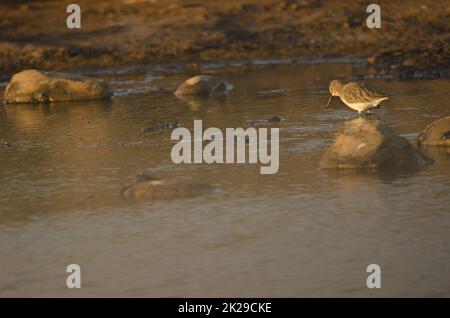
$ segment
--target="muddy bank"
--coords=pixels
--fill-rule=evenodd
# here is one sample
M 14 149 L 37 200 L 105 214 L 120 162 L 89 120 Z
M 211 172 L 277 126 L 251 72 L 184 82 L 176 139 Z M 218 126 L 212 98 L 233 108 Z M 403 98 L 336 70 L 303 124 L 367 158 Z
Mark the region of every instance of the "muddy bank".
M 3 1 L 0 7 L 0 69 L 3 77 L 26 68 L 36 68 L 50 70 L 117 67 L 146 63 L 181 63 L 194 67 L 199 63 L 210 61 L 246 60 L 286 57 L 293 58 L 342 56 L 367 58 L 366 74 L 405 78 L 414 77 L 449 77 L 450 7 L 443 1 L 381 1 L 382 29 L 368 29 L 366 25 L 366 3 L 358 1 L 272 0 L 189 1 L 171 0 L 109 0 L 97 1 L 77 0 L 82 10 L 82 30 L 67 30 L 65 23 L 67 15 L 64 1 Z

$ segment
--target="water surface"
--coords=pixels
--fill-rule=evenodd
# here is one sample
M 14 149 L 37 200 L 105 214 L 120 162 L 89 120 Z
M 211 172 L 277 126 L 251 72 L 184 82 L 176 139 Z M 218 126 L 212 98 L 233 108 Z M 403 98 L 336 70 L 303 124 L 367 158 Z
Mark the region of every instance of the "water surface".
M 328 111 L 324 109 L 328 96 L 327 84 L 332 78 L 357 79 L 360 70 L 350 64 L 331 63 L 303 65 L 262 65 L 252 68 L 208 69 L 234 84 L 235 89 L 228 97 L 205 100 L 180 100 L 169 92 L 192 74 L 170 74 L 147 70 L 136 73 L 116 72 L 97 74 L 113 81 L 116 96 L 110 101 L 77 102 L 48 105 L 0 105 L 0 139 L 7 139 L 12 146 L 0 151 L 0 296 L 287 296 L 450 296 L 450 194 L 450 156 L 442 152 L 431 152 L 437 162 L 419 172 L 402 174 L 336 173 L 318 170 L 318 161 L 346 122 L 355 118 L 355 113 L 336 100 Z M 280 171 L 274 175 L 259 175 L 260 165 L 176 165 L 172 163 L 170 131 L 154 134 L 142 134 L 139 129 L 153 124 L 178 121 L 191 130 L 195 119 L 202 119 L 204 127 L 242 127 L 245 121 L 274 117 L 283 117 L 283 122 L 270 127 L 280 127 Z M 421 130 L 430 122 L 449 113 L 450 81 L 400 81 L 373 79 L 370 84 L 392 96 L 377 113 L 383 122 L 413 143 Z M 218 189 L 212 194 L 183 199 L 133 202 L 118 195 L 123 187 L 133 182 L 138 173 L 149 173 L 164 178 L 185 177 L 210 183 Z M 82 271 L 82 289 L 67 290 L 65 267 L 71 263 L 80 264 Z M 373 262 L 382 267 L 382 289 L 367 290 L 365 268 Z

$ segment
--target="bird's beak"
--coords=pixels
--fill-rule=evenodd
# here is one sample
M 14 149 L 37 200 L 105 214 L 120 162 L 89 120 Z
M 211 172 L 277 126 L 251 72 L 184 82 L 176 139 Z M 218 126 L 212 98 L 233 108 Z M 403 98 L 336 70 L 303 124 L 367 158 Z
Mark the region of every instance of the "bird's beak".
M 326 108 L 327 109 L 328 109 L 331 102 L 333 96 L 330 96 L 330 97 L 327 103 Z

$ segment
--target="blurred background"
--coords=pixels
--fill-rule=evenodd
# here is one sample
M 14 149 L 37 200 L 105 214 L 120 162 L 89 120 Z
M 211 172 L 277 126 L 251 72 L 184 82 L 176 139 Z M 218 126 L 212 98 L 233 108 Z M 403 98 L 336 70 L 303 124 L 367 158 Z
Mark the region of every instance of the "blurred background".
M 298 57 L 359 56 L 366 57 L 373 68 L 372 73 L 386 73 L 402 77 L 448 77 L 450 32 L 450 2 L 429 0 L 377 1 L 381 8 L 381 29 L 369 29 L 366 25 L 366 8 L 372 1 L 266 0 L 208 0 L 104 0 L 96 1 L 78 0 L 74 2 L 81 6 L 81 29 L 67 29 L 66 24 L 66 6 L 75 1 L 21 1 L 3 0 L 0 5 L 0 70 L 4 76 L 29 67 L 57 70 L 79 68 L 113 67 L 145 63 L 195 63 L 207 61 L 220 61 L 262 59 L 281 57 Z

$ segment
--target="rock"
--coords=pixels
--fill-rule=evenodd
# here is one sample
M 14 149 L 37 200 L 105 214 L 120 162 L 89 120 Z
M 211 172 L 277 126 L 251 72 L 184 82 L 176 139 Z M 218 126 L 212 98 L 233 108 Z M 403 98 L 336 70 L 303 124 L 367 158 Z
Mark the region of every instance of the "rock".
M 113 94 L 108 83 L 104 81 L 76 75 L 52 72 L 44 72 L 32 69 L 23 71 L 14 75 L 5 90 L 5 101 L 8 103 L 34 103 L 45 102 L 43 103 L 62 101 L 87 100 L 110 98 Z
M 251 127 L 261 125 L 266 125 L 281 122 L 283 119 L 277 116 L 275 116 L 270 118 L 261 120 L 249 120 L 245 121 L 244 126 L 245 127 Z
M 127 199 L 134 199 L 139 200 L 143 199 L 150 200 L 166 200 L 193 197 L 212 192 L 213 187 L 206 183 L 182 179 L 163 179 L 161 180 L 147 175 L 139 176 L 137 182 L 133 185 L 125 187 L 121 192 L 122 196 Z
M 377 59 L 377 57 L 375 56 L 371 56 L 367 58 L 367 62 L 370 64 L 375 64 L 375 63 Z
M 11 145 L 9 141 L 5 140 L 1 140 L 0 143 L 0 149 L 3 148 L 7 148 L 11 147 Z
M 168 123 L 165 123 L 153 125 L 149 127 L 143 128 L 141 130 L 142 133 L 157 133 L 159 132 L 177 128 L 182 126 L 180 122 L 172 122 Z
M 404 66 L 412 66 L 416 64 L 416 62 L 414 58 L 408 58 L 404 60 L 402 64 Z
M 212 76 L 200 75 L 201 76 L 196 76 L 189 79 L 179 86 L 175 92 L 175 95 L 225 95 L 234 88 L 230 83 L 220 80 Z
M 404 138 L 399 136 L 387 126 L 383 125 L 378 120 L 372 119 L 358 118 L 347 122 L 343 133 L 339 134 L 332 146 L 326 152 L 320 160 L 320 168 L 333 169 L 361 168 L 375 170 L 416 170 L 434 161 L 429 158 L 420 151 L 416 149 Z
M 429 146 L 443 146 L 450 147 L 450 115 L 439 119 L 435 121 L 428 125 L 418 137 L 418 143 L 421 147 L 422 145 Z
M 279 89 L 264 90 L 262 91 L 257 92 L 258 96 L 277 96 L 286 94 L 288 91 L 288 89 L 279 88 Z

